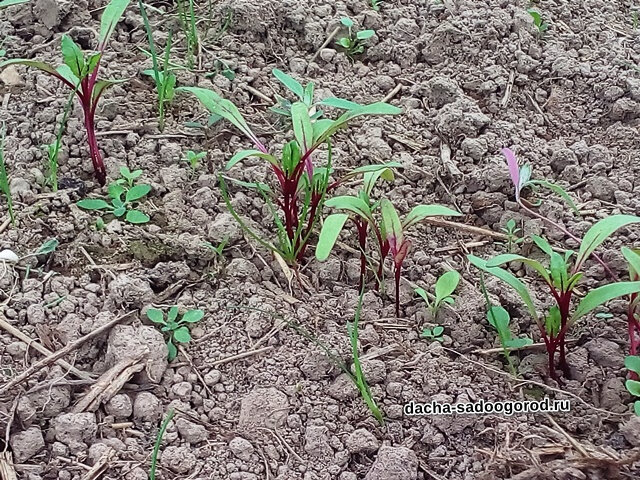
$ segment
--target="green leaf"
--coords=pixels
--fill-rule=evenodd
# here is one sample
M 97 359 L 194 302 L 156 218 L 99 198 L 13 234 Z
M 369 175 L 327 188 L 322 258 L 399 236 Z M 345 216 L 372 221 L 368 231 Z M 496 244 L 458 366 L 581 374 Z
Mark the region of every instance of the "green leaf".
M 151 186 L 146 184 L 142 184 L 134 186 L 126 192 L 125 201 L 128 202 L 132 202 L 142 198 L 146 196 L 151 190 Z
M 174 90 L 177 92 L 185 92 L 190 93 L 197 97 L 200 101 L 210 112 L 227 120 L 235 126 L 257 145 L 262 145 L 257 137 L 251 130 L 236 106 L 230 101 L 223 98 L 214 91 L 199 87 L 179 87 Z
M 431 302 L 429 298 L 429 294 L 423 288 L 419 287 L 416 287 L 414 291 L 424 300 L 428 307 L 431 307 Z
M 132 224 L 142 224 L 146 223 L 150 221 L 150 217 L 147 215 L 137 210 L 133 209 L 132 210 L 128 210 L 125 219 L 128 222 Z
M 558 307 L 554 305 L 549 309 L 549 313 L 545 319 L 545 330 L 550 337 L 556 337 L 560 330 L 562 323 L 562 319 L 560 311 Z
M 316 257 L 319 261 L 323 261 L 327 259 L 336 242 L 339 235 L 345 223 L 349 217 L 347 214 L 330 214 L 324 221 L 318 240 L 315 253 Z
M 362 107 L 362 105 L 352 101 L 335 97 L 329 97 L 319 102 L 319 104 L 336 108 L 348 110 L 353 110 Z
M 373 221 L 373 220 L 369 206 L 361 198 L 350 196 L 339 196 L 328 199 L 325 203 L 326 207 L 348 210 L 367 220 Z
M 289 75 L 282 71 L 278 69 L 274 68 L 271 73 L 289 90 L 293 93 L 301 100 L 303 100 L 305 96 L 305 91 L 303 86 L 299 82 Z
M 640 401 L 636 401 L 635 403 L 634 401 L 634 411 L 637 416 L 640 416 Z
M 340 21 L 341 21 L 342 25 L 347 26 L 345 27 L 351 28 L 354 24 L 354 23 L 350 18 L 346 17 L 342 17 Z
M 5 8 L 11 6 L 20 4 L 28 2 L 30 0 L 4 0 L 0 1 L 0 8 Z
M 640 397 L 640 383 L 639 381 L 631 380 L 626 380 L 625 385 L 627 389 L 631 394 L 635 396 Z
M 498 267 L 508 262 L 519 261 L 524 263 L 536 271 L 547 283 L 551 283 L 551 279 L 547 270 L 540 262 L 515 254 L 500 254 L 486 262 L 487 267 Z
M 634 372 L 638 374 L 640 374 L 640 356 L 635 356 L 629 355 L 625 357 L 625 360 L 624 364 L 627 369 Z
M 149 308 L 146 312 L 148 319 L 154 323 L 165 325 L 166 323 L 164 320 L 164 316 L 162 311 L 158 309 Z
M 168 350 L 168 360 L 170 361 L 174 360 L 177 356 L 178 352 L 176 346 L 171 342 L 173 341 L 169 341 L 167 344 Z
M 248 149 L 246 150 L 242 150 L 233 155 L 232 157 L 226 165 L 224 170 L 229 170 L 239 162 L 244 159 L 252 156 L 256 156 L 264 159 L 269 161 L 273 165 L 277 165 L 278 163 L 276 158 L 271 155 L 262 152 L 258 150 L 252 149 Z
M 504 346 L 508 348 L 515 349 L 521 348 L 532 344 L 533 340 L 529 338 L 524 337 L 522 338 L 512 338 L 504 342 Z
M 435 286 L 436 304 L 453 294 L 459 283 L 460 279 L 460 274 L 456 271 L 448 271 L 438 278 Z
M 370 38 L 375 34 L 375 30 L 361 30 L 363 31 L 358 31 L 356 35 L 356 38 L 360 40 L 365 40 Z
M 186 312 L 183 316 L 181 320 L 182 322 L 193 323 L 200 321 L 204 316 L 204 311 L 197 309 L 193 309 L 195 310 L 190 310 Z
M 597 222 L 585 234 L 580 247 L 576 261 L 575 268 L 579 269 L 583 262 L 611 235 L 620 228 L 631 224 L 640 222 L 640 217 L 629 215 L 613 215 Z
M 301 102 L 294 102 L 291 107 L 291 114 L 294 133 L 297 142 L 304 154 L 310 149 L 313 144 L 314 134 L 313 127 L 309 115 L 307 105 Z
M 98 45 L 98 50 L 103 50 L 106 44 L 113 32 L 122 15 L 129 4 L 131 0 L 111 0 L 105 9 L 102 15 Z
M 41 254 L 47 254 L 51 253 L 55 251 L 59 244 L 59 241 L 55 238 L 53 238 L 46 241 L 40 246 L 36 252 L 36 254 L 40 255 Z
M 173 331 L 173 338 L 176 342 L 181 343 L 186 343 L 190 341 L 191 340 L 191 336 L 189 332 L 189 329 L 185 326 L 183 326 Z
M 179 311 L 178 306 L 172 306 L 169 311 L 167 315 L 167 318 L 168 322 L 174 322 L 177 318 Z
M 382 199 L 380 205 L 383 220 L 384 228 L 388 238 L 391 237 L 398 247 L 403 243 L 403 227 L 397 212 L 392 203 L 387 199 Z
M 110 79 L 108 80 L 98 80 L 95 85 L 93 90 L 92 97 L 94 103 L 100 98 L 105 91 L 113 86 L 127 82 L 127 79 Z
M 105 200 L 99 199 L 84 199 L 77 202 L 77 206 L 84 209 L 91 210 L 99 210 L 112 208 Z
M 623 247 L 622 250 L 623 255 L 629 264 L 629 272 L 631 280 L 637 280 L 640 274 L 640 249 L 630 249 L 627 247 Z
M 545 180 L 531 180 L 526 183 L 532 185 L 540 185 L 550 190 L 561 197 L 577 215 L 581 215 L 580 214 L 579 210 L 574 202 L 567 192 L 563 188 L 556 184 L 552 182 Z M 522 185 L 523 187 L 526 185 Z
M 121 199 L 121 196 L 125 193 L 125 189 L 122 185 L 115 183 L 113 183 L 109 185 L 108 190 L 108 194 L 110 198 L 115 199 Z
M 84 78 L 86 75 L 84 58 L 82 50 L 80 48 L 69 35 L 63 34 L 61 42 L 61 48 L 64 62 L 70 69 L 75 76 L 79 78 Z
M 403 227 L 406 228 L 428 217 L 439 216 L 461 216 L 461 213 L 455 211 L 447 207 L 439 205 L 419 205 L 414 207 L 406 217 L 403 222 Z
M 347 49 L 349 49 L 351 45 L 351 39 L 346 37 L 343 37 L 339 39 L 338 44 L 343 47 Z
M 435 326 L 432 331 L 433 335 L 437 337 L 438 336 L 442 335 L 444 331 L 444 327 L 440 326 Z
M 119 218 L 120 217 L 125 214 L 126 210 L 127 211 L 125 206 L 124 205 L 120 205 L 115 208 L 112 213 L 113 213 L 113 215 Z
M 510 316 L 506 309 L 505 310 L 502 306 L 494 305 L 489 310 L 487 313 L 487 319 L 490 325 L 494 327 L 499 333 L 501 338 L 510 338 L 511 335 L 509 330 Z
M 539 318 L 533 302 L 525 284 L 523 283 L 511 273 L 499 267 L 488 267 L 486 261 L 473 255 L 467 255 L 467 259 L 476 267 L 490 274 L 495 276 L 503 281 L 513 288 L 519 295 L 528 309 L 534 320 L 538 322 Z
M 73 74 L 66 65 L 62 66 L 57 69 L 50 65 L 40 61 L 25 59 L 11 59 L 0 62 L 0 69 L 10 65 L 23 65 L 38 69 L 53 76 L 66 83 L 71 88 L 75 88 L 78 82 L 77 78 L 73 80 Z M 64 72 L 63 66 L 68 71 L 68 75 Z
M 585 315 L 599 306 L 615 298 L 631 294 L 640 292 L 640 281 L 635 282 L 619 282 L 606 285 L 591 290 L 580 302 L 571 318 L 571 323 L 575 322 L 581 317 Z

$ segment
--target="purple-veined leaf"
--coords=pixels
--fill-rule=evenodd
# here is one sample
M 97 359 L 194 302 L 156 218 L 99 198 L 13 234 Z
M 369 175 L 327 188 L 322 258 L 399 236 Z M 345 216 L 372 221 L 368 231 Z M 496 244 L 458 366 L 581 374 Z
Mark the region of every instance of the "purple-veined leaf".
M 582 240 L 575 264 L 575 269 L 579 270 L 584 261 L 612 234 L 620 228 L 635 223 L 640 223 L 640 217 L 629 215 L 613 215 L 599 221 L 590 228 L 585 234 Z
M 268 153 L 266 147 L 260 142 L 258 138 L 251 130 L 236 106 L 230 101 L 225 99 L 214 91 L 199 87 L 179 87 L 174 90 L 177 92 L 185 92 L 190 93 L 197 97 L 200 101 L 210 112 L 223 118 L 229 121 L 254 142 L 257 148 L 264 153 Z
M 289 75 L 279 69 L 273 68 L 272 73 L 276 78 L 279 81 L 289 90 L 297 96 L 301 100 L 303 100 L 305 96 L 305 90 L 303 86 L 299 82 Z
M 225 170 L 229 170 L 239 162 L 247 158 L 252 156 L 256 156 L 264 159 L 268 161 L 273 165 L 278 165 L 277 159 L 271 155 L 262 152 L 258 150 L 252 149 L 248 149 L 246 150 L 242 150 L 233 155 L 232 157 L 225 166 Z
M 411 210 L 402 223 L 403 227 L 406 228 L 428 217 L 439 216 L 461 216 L 460 213 L 447 207 L 439 205 L 418 205 Z
M 403 227 L 397 212 L 392 203 L 387 199 L 382 199 L 380 205 L 383 221 L 391 249 L 394 254 L 395 255 L 401 247 L 403 243 Z
M 101 19 L 101 23 L 98 44 L 98 50 L 103 50 L 110 37 L 114 31 L 116 26 L 125 10 L 129 4 L 131 0 L 111 0 L 103 12 Z
M 571 322 L 573 323 L 583 316 L 612 299 L 631 294 L 640 292 L 640 281 L 634 282 L 619 282 L 613 283 L 596 288 L 590 291 L 580 302 L 571 318 Z
M 324 222 L 318 238 L 315 255 L 317 260 L 322 261 L 327 259 L 336 242 L 339 235 L 343 228 L 345 223 L 349 217 L 349 215 L 340 213 L 341 214 L 332 214 L 327 217 Z
M 513 151 L 508 148 L 504 148 L 500 151 L 505 157 L 507 162 L 510 175 L 515 188 L 515 192 L 516 200 L 519 200 L 520 196 L 521 187 L 520 180 L 520 169 L 515 155 Z

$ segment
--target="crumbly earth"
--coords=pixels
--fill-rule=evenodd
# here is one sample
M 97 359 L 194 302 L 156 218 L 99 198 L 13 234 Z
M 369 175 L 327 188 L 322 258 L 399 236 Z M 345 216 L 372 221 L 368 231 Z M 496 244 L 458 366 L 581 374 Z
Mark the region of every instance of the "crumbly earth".
M 141 180 L 154 188 L 140 208 L 151 216 L 151 223 L 139 227 L 112 219 L 103 231 L 95 228 L 96 215 L 74 205 L 82 196 L 105 194 L 93 181 L 79 105 L 71 112 L 59 164 L 62 188 L 55 194 L 43 185 L 47 144 L 53 141 L 68 93 L 53 79 L 34 70 L 10 67 L 0 72 L 0 120 L 7 122 L 6 157 L 20 226 L 1 226 L 0 247 L 25 256 L 53 237 L 61 242 L 54 253 L 0 266 L 0 318 L 49 349 L 55 351 L 131 310 L 134 314 L 65 357 L 80 372 L 58 365 L 45 367 L 0 400 L 1 449 L 12 453 L 17 479 L 88 479 L 88 469 L 110 458 L 101 479 L 146 480 L 161 420 L 174 408 L 160 448 L 157 479 L 312 480 L 624 479 L 640 473 L 640 420 L 632 416 L 622 360 L 627 350 L 623 300 L 609 303 L 605 320 L 591 316 L 571 330 L 571 377 L 560 386 L 546 377 L 543 350 L 529 350 L 513 357 L 523 378 L 511 379 L 499 354 L 476 352 L 497 346 L 495 335 L 486 321 L 477 273 L 465 259 L 466 252 L 486 256 L 505 250 L 502 244 L 458 229 L 421 225 L 410 233 L 414 246 L 405 271 L 406 279 L 428 288 L 447 267 L 464 273 L 455 304 L 433 320 L 407 283 L 401 291 L 402 319 L 395 318 L 392 296 L 371 290 L 365 295 L 359 347 L 372 393 L 387 417 L 384 427 L 377 424 L 348 378 L 327 359 L 321 347 L 286 324 L 292 320 L 348 362 L 350 349 L 346 329 L 357 304 L 358 259 L 343 249 L 322 264 L 310 259 L 300 273 L 307 287 L 289 281 L 278 262 L 244 235 L 226 209 L 216 179 L 231 154 L 250 145 L 225 122 L 201 131 L 184 125 L 208 118 L 193 98 L 180 95 L 168 110 L 166 131 L 158 131 L 153 86 L 141 70 L 151 65 L 141 52 L 147 39 L 135 4 L 120 21 L 103 61 L 103 75 L 129 80 L 106 93 L 98 112 L 99 140 L 111 180 L 122 166 L 145 170 Z M 638 145 L 640 110 L 640 41 L 630 1 L 537 2 L 550 29 L 539 36 L 524 0 L 386 0 L 377 13 L 363 0 L 225 0 L 215 3 L 207 35 L 207 2 L 200 1 L 202 46 L 195 71 L 179 71 L 179 84 L 212 88 L 236 103 L 263 140 L 274 149 L 283 144 L 286 132 L 256 90 L 269 98 L 284 92 L 269 72 L 276 66 L 304 82 L 314 81 L 318 98 L 334 95 L 364 103 L 380 100 L 401 85 L 389 102 L 405 109 L 401 117 L 367 119 L 335 137 L 334 160 L 338 168 L 395 160 L 405 167 L 394 183 L 383 187 L 402 212 L 419 203 L 439 203 L 458 208 L 464 215 L 457 222 L 499 231 L 511 217 L 528 233 L 542 232 L 559 245 L 576 247 L 559 232 L 518 212 L 500 148 L 508 145 L 534 166 L 534 177 L 551 179 L 569 188 L 583 215 L 578 217 L 554 198 L 546 198 L 538 210 L 580 235 L 596 220 L 615 213 L 640 213 Z M 94 44 L 102 2 L 36 0 L 0 11 L 0 34 L 7 57 L 30 57 L 59 62 L 59 35 L 68 31 L 85 49 Z M 413 417 L 402 414 L 406 402 L 532 399 L 542 397 L 571 400 L 571 412 L 554 414 Z M 150 306 L 205 310 L 204 320 L 192 327 L 193 339 L 170 364 L 163 338 L 142 312 Z M 333 46 L 318 50 L 345 15 L 376 32 L 364 55 L 352 62 Z M 43 356 L 4 328 L 0 333 L 0 384 L 5 384 Z M 489 292 L 512 314 L 514 332 L 540 338 L 514 293 L 489 280 Z M 234 206 L 249 220 L 268 231 L 268 211 L 261 199 L 234 188 Z M 602 255 L 623 276 L 622 245 L 640 245 L 639 229 L 626 229 L 603 246 Z M 128 372 L 120 386 L 101 402 L 85 404 L 97 377 L 111 369 Z M 240 180 L 269 181 L 268 168 L 257 160 L 230 173 Z M 176 17 L 151 13 L 160 44 L 177 25 Z M 420 330 L 437 323 L 446 327 L 442 344 L 419 338 Z M 208 152 L 200 168 L 193 172 L 183 159 L 187 150 Z M 594 285 L 606 279 L 601 268 L 591 263 L 585 285 Z M 230 239 L 221 259 L 202 244 Z M 236 73 L 234 80 L 213 73 L 220 59 Z M 175 61 L 184 59 L 185 39 L 176 32 Z M 548 305 L 548 295 L 539 289 L 538 304 Z M 8 218 L 5 203 L 1 204 L 0 221 Z

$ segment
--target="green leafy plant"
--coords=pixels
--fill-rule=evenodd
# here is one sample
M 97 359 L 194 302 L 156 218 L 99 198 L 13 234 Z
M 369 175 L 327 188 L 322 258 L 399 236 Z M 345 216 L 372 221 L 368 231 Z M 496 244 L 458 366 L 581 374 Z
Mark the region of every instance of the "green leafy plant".
M 540 36 L 548 30 L 549 24 L 545 22 L 540 12 L 535 9 L 531 8 L 526 11 L 530 14 L 531 18 L 532 16 L 534 26 L 538 29 L 538 32 Z
M 95 127 L 95 115 L 98 103 L 104 92 L 113 85 L 124 82 L 124 80 L 99 80 L 98 75 L 102 57 L 108 41 L 125 9 L 129 6 L 130 0 L 111 0 L 102 14 L 99 38 L 96 50 L 85 55 L 77 44 L 66 34 L 62 36 L 62 47 L 63 65 L 56 68 L 43 62 L 29 59 L 10 59 L 0 63 L 0 68 L 15 64 L 20 64 L 38 69 L 56 78 L 69 88 L 76 93 L 83 110 L 85 127 L 92 161 L 96 178 L 101 185 L 106 184 L 106 171 L 97 141 Z
M 380 11 L 382 5 L 385 3 L 384 0 L 370 0 L 372 9 L 375 11 Z
M 628 332 L 630 345 L 630 355 L 634 356 L 638 355 L 640 347 L 640 296 L 636 293 L 632 293 L 629 298 L 627 313 Z M 630 281 L 640 281 L 640 249 L 630 249 L 623 246 L 622 252 L 629 265 L 629 275 Z
M 416 288 L 415 291 L 426 303 L 433 317 L 435 318 L 443 303 L 452 304 L 455 302 L 452 296 L 460 281 L 460 274 L 455 271 L 447 271 L 437 279 L 435 286 L 435 293 L 433 301 L 430 299 L 430 295 L 422 288 Z
M 6 130 L 6 127 L 3 123 L 0 132 L 0 192 L 5 196 L 9 215 L 12 225 L 16 224 L 13 206 L 13 202 L 4 155 L 4 146 Z
M 159 131 L 164 131 L 165 119 L 165 110 L 166 104 L 171 102 L 175 95 L 176 75 L 173 73 L 175 69 L 170 63 L 170 54 L 172 46 L 172 30 L 169 31 L 165 46 L 162 63 L 158 57 L 156 46 L 153 37 L 153 33 L 144 4 L 142 0 L 138 0 L 140 10 L 147 35 L 149 47 L 149 53 L 152 60 L 152 69 L 143 70 L 143 74 L 151 76 L 155 82 L 157 94 L 158 122 Z
M 0 3 L 0 9 L 15 5 L 26 3 L 30 0 L 1 0 Z
M 508 237 L 505 243 L 506 247 L 508 253 L 514 253 L 516 246 L 524 242 L 524 238 L 521 235 L 522 230 L 516 226 L 516 220 L 511 219 L 506 222 L 505 227 L 501 229 L 504 234 Z
M 316 120 L 322 116 L 322 111 L 314 109 L 314 84 L 311 82 L 304 86 L 292 77 L 279 69 L 273 69 L 272 72 L 275 78 L 290 92 L 297 98 L 296 102 L 301 102 L 307 106 L 311 120 Z M 291 118 L 291 108 L 294 102 L 292 102 L 288 99 L 276 94 L 277 104 L 268 109 L 273 112 L 286 117 Z
M 201 160 L 206 157 L 207 153 L 206 151 L 201 152 L 197 152 L 190 150 L 188 150 L 185 157 L 184 156 L 184 161 L 188 163 L 192 170 L 196 170 L 199 168 Z
M 213 71 L 205 75 L 206 78 L 215 78 L 217 75 L 221 75 L 231 81 L 235 80 L 236 74 L 232 68 L 224 61 L 219 59 L 215 59 L 213 63 Z
M 198 53 L 200 41 L 196 23 L 196 18 L 194 4 L 194 0 L 177 0 L 178 16 L 186 39 L 187 47 L 187 64 L 189 68 L 193 68 L 195 64 L 195 58 Z
M 339 39 L 337 44 L 344 48 L 346 55 L 351 58 L 364 52 L 366 40 L 370 39 L 375 34 L 374 30 L 369 29 L 358 31 L 354 31 L 354 21 L 347 17 L 342 17 L 341 22 L 348 30 L 348 35 Z
M 625 385 L 630 394 L 636 397 L 640 397 L 640 381 L 637 380 L 640 375 L 640 356 L 634 356 L 630 355 L 625 358 L 625 366 L 633 375 L 636 379 L 630 379 L 626 380 Z M 634 403 L 634 411 L 637 416 L 640 416 L 640 400 L 636 400 Z
M 204 242 L 204 246 L 211 250 L 215 253 L 217 257 L 222 257 L 223 255 L 223 251 L 226 247 L 228 243 L 228 238 L 226 237 L 216 246 L 215 246 L 209 242 Z
M 436 326 L 432 328 L 424 327 L 420 335 L 421 338 L 425 338 L 429 340 L 433 340 L 437 341 L 442 342 L 443 340 L 442 336 L 444 332 L 444 327 L 440 326 Z
M 132 172 L 126 167 L 122 167 L 120 171 L 123 178 L 117 180 L 108 187 L 109 202 L 103 199 L 83 199 L 77 202 L 77 206 L 87 210 L 102 211 L 110 214 L 117 218 L 123 217 L 125 221 L 134 224 L 143 224 L 149 222 L 150 217 L 144 213 L 134 208 L 133 205 L 145 197 L 151 190 L 151 186 L 146 184 L 133 184 L 143 171 L 139 170 Z
M 204 316 L 204 311 L 196 309 L 186 311 L 178 321 L 179 311 L 178 306 L 174 306 L 169 309 L 166 318 L 162 310 L 150 308 L 145 312 L 150 321 L 160 326 L 161 331 L 167 335 L 167 345 L 169 353 L 168 357 L 169 361 L 175 359 L 178 353 L 176 343 L 188 343 L 191 339 L 189 328 L 187 325 L 199 322 Z
M 618 229 L 628 225 L 640 222 L 640 217 L 628 215 L 615 215 L 599 221 L 588 230 L 581 242 L 579 252 L 567 251 L 563 254 L 555 252 L 544 238 L 537 236 L 532 236 L 533 241 L 548 258 L 548 267 L 538 261 L 514 254 L 502 254 L 488 261 L 483 260 L 473 255 L 468 255 L 469 261 L 478 268 L 500 279 L 514 289 L 520 297 L 538 326 L 548 354 L 549 371 L 552 378 L 558 380 L 555 359 L 556 352 L 559 351 L 558 368 L 567 376 L 569 372 L 569 367 L 566 361 L 566 350 L 565 337 L 568 329 L 581 318 L 598 307 L 615 298 L 640 292 L 640 281 L 615 282 L 591 289 L 572 310 L 572 301 L 575 296 L 577 285 L 583 277 L 583 267 L 585 262 L 602 243 Z M 530 294 L 524 283 L 501 266 L 514 261 L 521 262 L 534 271 L 546 285 L 555 303 L 542 317 L 539 316 Z
M 406 229 L 414 225 L 427 217 L 440 216 L 460 216 L 461 214 L 447 207 L 439 205 L 419 205 L 413 208 L 405 218 L 401 220 L 393 204 L 387 199 L 381 199 L 382 222 L 383 228 L 389 247 L 389 252 L 393 261 L 395 282 L 396 317 L 400 315 L 400 306 L 399 291 L 402 266 L 411 246 L 411 241 L 405 237 L 404 233 Z
M 230 122 L 254 143 L 255 148 L 237 152 L 226 165 L 225 170 L 229 170 L 249 157 L 256 157 L 268 162 L 277 181 L 277 186 L 275 190 L 266 184 L 241 181 L 220 175 L 220 187 L 228 209 L 244 230 L 255 240 L 291 265 L 300 261 L 304 255 L 307 244 L 320 215 L 326 194 L 340 183 L 340 179 L 330 184 L 332 159 L 331 138 L 339 130 L 345 127 L 356 117 L 367 115 L 392 115 L 401 113 L 400 109 L 385 103 L 376 103 L 352 108 L 335 120 L 325 119 L 312 119 L 308 105 L 302 102 L 295 102 L 291 107 L 293 139 L 285 143 L 279 156 L 272 154 L 251 129 L 234 104 L 210 90 L 197 87 L 180 87 L 176 91 L 194 94 L 210 112 Z M 277 242 L 265 239 L 246 225 L 232 206 L 225 179 L 256 191 L 263 199 L 273 218 L 277 233 Z M 323 145 L 327 145 L 327 161 L 323 167 L 314 166 L 313 155 Z

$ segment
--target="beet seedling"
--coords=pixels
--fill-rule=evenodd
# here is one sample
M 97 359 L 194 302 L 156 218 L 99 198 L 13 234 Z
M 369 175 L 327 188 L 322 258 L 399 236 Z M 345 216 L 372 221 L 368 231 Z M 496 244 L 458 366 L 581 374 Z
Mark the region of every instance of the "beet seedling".
M 112 215 L 117 218 L 124 217 L 124 220 L 133 224 L 143 224 L 149 222 L 150 217 L 144 213 L 136 209 L 132 208 L 133 204 L 139 201 L 147 195 L 151 190 L 151 186 L 146 184 L 134 185 L 135 179 L 139 177 L 142 171 L 138 170 L 132 172 L 126 167 L 122 167 L 120 171 L 124 178 L 119 179 L 108 186 L 109 203 L 103 199 L 83 199 L 77 202 L 77 206 L 86 210 L 103 211 Z
M 506 222 L 505 227 L 500 230 L 507 235 L 507 239 L 505 243 L 506 247 L 508 253 L 514 253 L 516 246 L 524 242 L 524 237 L 521 237 L 520 235 L 522 231 L 520 228 L 517 228 L 515 220 L 511 219 Z
M 640 397 L 640 381 L 636 380 L 640 377 L 640 356 L 634 356 L 630 355 L 625 358 L 625 366 L 630 372 L 633 378 L 626 380 L 625 385 L 630 394 L 636 397 Z M 634 411 L 637 416 L 640 416 L 640 400 L 636 400 L 634 403 Z
M 193 171 L 197 170 L 199 168 L 201 160 L 207 156 L 207 152 L 197 152 L 190 150 L 188 150 L 184 159 L 189 165 Z
M 640 296 L 636 293 L 631 293 L 627 313 L 628 332 L 630 345 L 630 354 L 633 356 L 638 355 L 640 346 Z M 622 252 L 629 265 L 629 273 L 630 281 L 640 281 L 640 249 L 630 249 L 623 246 Z
M 541 13 L 534 9 L 528 9 L 527 11 L 530 15 L 532 17 L 534 26 L 538 29 L 538 35 L 541 36 L 548 30 L 549 24 L 543 20 Z
M 96 178 L 100 185 L 104 185 L 106 181 L 106 171 L 97 141 L 95 127 L 95 114 L 99 100 L 107 89 L 116 84 L 124 82 L 124 80 L 99 80 L 98 76 L 101 60 L 107 43 L 124 11 L 129 4 L 131 0 L 111 0 L 103 12 L 98 43 L 96 50 L 85 55 L 77 44 L 66 34 L 62 36 L 62 47 L 63 65 L 56 68 L 43 62 L 27 59 L 10 59 L 0 63 L 0 68 L 15 64 L 20 64 L 36 68 L 56 78 L 69 88 L 76 93 L 84 113 L 84 121 L 90 153 Z
M 424 328 L 421 333 L 419 337 L 430 340 L 434 340 L 439 342 L 443 342 L 442 336 L 444 332 L 444 327 L 440 326 L 438 326 L 431 328 Z
M 640 217 L 628 215 L 615 215 L 599 221 L 587 231 L 581 243 L 578 253 L 567 251 L 563 255 L 554 251 L 546 240 L 537 236 L 532 236 L 533 241 L 548 258 L 548 268 L 538 261 L 514 254 L 500 254 L 487 262 L 473 255 L 468 255 L 469 261 L 478 268 L 495 276 L 509 285 L 518 293 L 538 326 L 548 354 L 549 371 L 552 378 L 558 379 L 556 370 L 555 355 L 559 352 L 558 368 L 568 377 L 569 367 L 566 361 L 566 352 L 565 337 L 568 329 L 584 316 L 599 306 L 615 298 L 640 292 L 640 281 L 616 282 L 591 289 L 581 301 L 572 310 L 572 301 L 575 295 L 577 285 L 583 277 L 583 264 L 603 242 L 618 229 L 631 224 L 640 222 Z M 555 303 L 542 318 L 538 314 L 532 299 L 524 283 L 500 266 L 514 261 L 521 262 L 534 270 L 547 286 Z
M 447 207 L 439 205 L 419 205 L 413 208 L 405 218 L 401 220 L 393 204 L 387 199 L 381 199 L 382 223 L 387 240 L 389 242 L 390 254 L 392 258 L 394 267 L 396 315 L 399 317 L 400 309 L 400 302 L 399 295 L 401 272 L 404 261 L 411 247 L 411 241 L 405 238 L 404 233 L 406 229 L 415 224 L 428 217 L 439 216 L 460 216 L 461 214 Z
M 375 33 L 375 31 L 370 29 L 354 32 L 353 29 L 354 23 L 349 17 L 342 17 L 341 22 L 348 30 L 348 36 L 343 37 L 338 40 L 337 44 L 344 48 L 347 56 L 351 58 L 356 55 L 364 53 L 365 48 L 365 41 L 372 37 Z
M 455 271 L 448 271 L 439 277 L 436 282 L 434 291 L 435 295 L 433 300 L 430 299 L 430 295 L 422 288 L 416 288 L 415 292 L 424 300 L 434 319 L 444 303 L 453 304 L 454 300 L 452 296 L 458 285 L 460 280 L 460 274 Z
M 13 206 L 13 202 L 6 165 L 4 157 L 4 145 L 6 129 L 6 126 L 3 124 L 0 130 L 0 192 L 5 196 L 7 205 L 8 212 L 11 223 L 15 226 L 15 216 Z
M 313 119 L 308 105 L 302 102 L 294 102 L 291 107 L 291 115 L 294 139 L 284 144 L 279 157 L 272 154 L 253 132 L 234 104 L 210 90 L 197 87 L 180 87 L 176 91 L 194 94 L 210 112 L 229 121 L 254 143 L 255 148 L 241 151 L 232 156 L 224 169 L 229 170 L 246 158 L 255 157 L 268 161 L 278 185 L 275 190 L 263 183 L 252 183 L 230 179 L 235 183 L 252 189 L 262 196 L 273 217 L 277 234 L 277 243 L 266 240 L 249 228 L 236 212 L 231 203 L 225 178 L 220 175 L 220 184 L 223 196 L 230 212 L 248 234 L 259 243 L 292 265 L 300 261 L 304 255 L 309 238 L 318 220 L 327 191 L 337 184 L 329 184 L 332 159 L 331 138 L 340 129 L 345 128 L 354 118 L 365 115 L 392 115 L 401 113 L 401 109 L 385 103 L 376 103 L 351 109 L 336 119 Z M 313 162 L 313 154 L 323 145 L 327 145 L 327 163 L 322 167 L 316 167 Z
M 171 361 L 176 358 L 178 351 L 175 343 L 188 343 L 191 339 L 189 328 L 186 324 L 192 324 L 200 321 L 204 316 L 204 311 L 196 309 L 186 311 L 178 321 L 178 306 L 172 306 L 167 313 L 166 320 L 162 311 L 158 309 L 149 308 L 146 312 L 147 317 L 154 323 L 160 326 L 161 331 L 168 336 L 167 345 L 169 351 L 168 360 Z
M 176 69 L 170 65 L 170 54 L 172 46 L 172 32 L 170 29 L 167 37 L 161 66 L 158 56 L 151 27 L 144 4 L 142 0 L 138 0 L 139 7 L 147 35 L 149 47 L 149 51 L 152 61 L 152 69 L 145 70 L 141 73 L 151 76 L 154 80 L 156 85 L 158 109 L 158 127 L 160 131 L 164 131 L 165 117 L 165 105 L 173 100 L 177 76 L 172 72 Z

